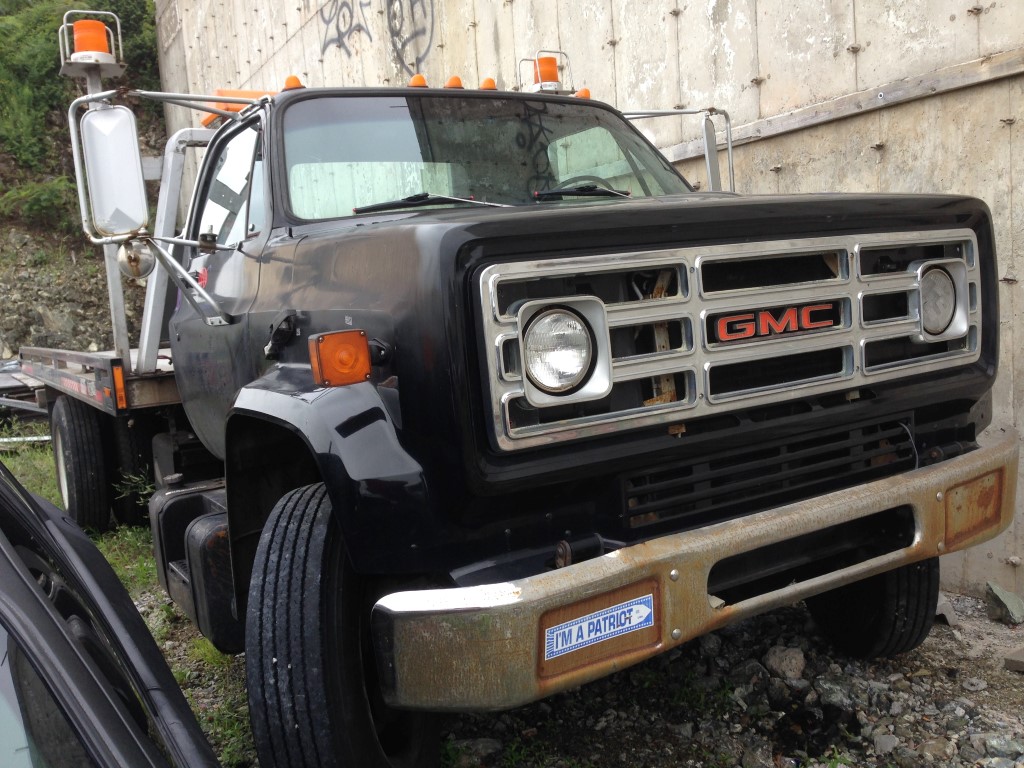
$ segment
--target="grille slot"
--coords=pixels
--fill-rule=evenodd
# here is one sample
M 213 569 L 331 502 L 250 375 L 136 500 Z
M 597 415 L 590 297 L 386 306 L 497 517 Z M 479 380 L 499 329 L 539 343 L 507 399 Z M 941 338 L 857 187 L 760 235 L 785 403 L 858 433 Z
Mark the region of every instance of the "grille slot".
M 756 288 L 761 289 L 825 281 L 832 281 L 845 278 L 847 260 L 845 252 L 835 251 L 826 251 L 821 253 L 803 254 L 788 254 L 769 257 L 707 261 L 701 265 L 701 284 L 705 295 Z
M 515 307 L 525 301 L 541 299 L 553 299 L 584 295 L 595 296 L 607 304 L 626 303 L 685 297 L 687 293 L 687 284 L 677 265 L 661 265 L 655 270 L 619 270 L 596 273 L 550 277 L 540 277 L 512 282 L 502 282 L 497 288 L 495 294 L 497 315 L 507 317 L 515 314 Z M 651 294 L 658 275 L 662 271 L 666 272 L 666 284 L 657 298 L 645 298 Z
M 958 259 L 968 259 L 968 266 L 973 266 L 972 252 L 959 242 L 950 242 L 946 243 L 904 244 L 878 247 L 864 247 L 859 249 L 859 260 L 860 272 L 862 276 L 899 274 L 906 271 L 912 263 L 927 260 Z
M 823 491 L 851 486 L 913 468 L 918 460 L 912 440 L 912 417 L 908 414 L 884 423 L 870 423 L 822 433 L 796 441 L 779 440 L 753 449 L 742 449 L 693 462 L 677 462 L 625 477 L 623 483 L 625 522 L 627 528 L 642 528 L 671 520 L 678 527 L 697 527 L 812 497 Z
M 757 389 L 799 385 L 803 383 L 844 376 L 848 370 L 847 360 L 852 358 L 852 349 L 832 348 L 810 352 L 761 358 L 741 362 L 713 366 L 709 372 L 709 393 L 712 398 L 719 398 Z
M 864 296 L 862 300 L 862 318 L 865 323 L 875 323 L 890 320 L 901 320 L 910 319 L 910 306 L 908 293 L 904 291 L 893 293 L 873 294 Z
M 604 435 L 617 431 L 658 426 L 679 437 L 711 431 L 730 412 L 756 413 L 798 400 L 854 397 L 881 382 L 972 363 L 982 355 L 980 281 L 976 236 L 971 229 L 854 235 L 694 247 L 498 263 L 483 267 L 476 276 L 492 441 L 499 450 L 510 451 Z M 593 319 L 607 335 L 612 390 L 601 400 L 571 404 L 552 402 L 534 408 L 526 403 L 520 356 L 519 308 L 524 301 L 576 301 L 585 296 L 600 308 Z M 922 327 L 919 276 L 934 260 L 957 274 L 958 333 L 941 339 L 929 338 Z
M 967 338 L 963 338 L 929 343 L 921 343 L 907 337 L 901 337 L 869 342 L 865 345 L 865 367 L 869 370 L 937 357 L 941 358 L 953 353 L 967 351 L 972 342 L 970 334 Z

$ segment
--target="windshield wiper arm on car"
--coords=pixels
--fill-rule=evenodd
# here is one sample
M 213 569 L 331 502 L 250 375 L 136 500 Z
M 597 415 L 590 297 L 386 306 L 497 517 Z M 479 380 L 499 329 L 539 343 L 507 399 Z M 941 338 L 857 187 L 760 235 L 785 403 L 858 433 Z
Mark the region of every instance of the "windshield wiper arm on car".
M 395 210 L 436 204 L 446 202 L 456 202 L 489 207 L 511 207 L 507 204 L 495 203 L 466 198 L 435 194 L 423 192 L 401 199 L 377 203 L 353 208 L 353 213 L 357 214 Z
M 577 186 L 544 190 L 538 190 L 533 193 L 535 200 L 546 200 L 565 196 L 622 197 L 631 197 L 628 191 L 611 189 L 593 184 L 586 184 Z

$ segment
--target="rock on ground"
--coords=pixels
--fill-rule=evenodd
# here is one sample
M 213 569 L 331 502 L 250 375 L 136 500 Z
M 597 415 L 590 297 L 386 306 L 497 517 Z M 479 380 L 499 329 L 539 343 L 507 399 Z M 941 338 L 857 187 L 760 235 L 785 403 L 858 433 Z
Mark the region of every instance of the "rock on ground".
M 1024 676 L 1002 668 L 1003 652 L 1023 642 L 1014 628 L 988 620 L 983 601 L 950 594 L 962 626 L 958 630 L 939 622 L 921 647 L 898 658 L 869 661 L 850 659 L 834 651 L 819 635 L 802 606 L 777 611 L 713 633 L 662 656 L 590 684 L 507 713 L 453 716 L 443 726 L 450 750 L 457 752 L 460 768 L 515 765 L 524 768 L 660 768 L 746 766 L 792 768 L 858 766 L 913 768 L 928 765 L 956 768 L 1024 765 Z M 498 750 L 478 758 L 475 747 L 460 754 L 456 745 L 488 738 L 498 743 Z

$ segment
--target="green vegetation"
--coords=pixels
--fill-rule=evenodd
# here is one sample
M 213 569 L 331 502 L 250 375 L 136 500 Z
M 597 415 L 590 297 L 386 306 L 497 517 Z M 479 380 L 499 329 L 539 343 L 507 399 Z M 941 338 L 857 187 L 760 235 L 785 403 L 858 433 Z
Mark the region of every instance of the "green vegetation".
M 224 668 L 230 666 L 233 657 L 222 653 L 214 647 L 212 643 L 206 638 L 201 636 L 194 637 L 190 644 L 189 654 L 192 659 L 215 668 Z
M 73 183 L 67 176 L 60 176 L 42 182 L 26 181 L 4 192 L 0 197 L 0 218 L 11 219 L 17 218 L 25 226 L 70 232 L 75 222 L 67 213 L 74 210 L 75 202 L 75 188 Z
M 28 489 L 60 507 L 63 506 L 57 483 L 52 451 L 49 442 L 29 442 L 4 445 L 0 458 L 16 478 Z M 26 437 L 43 437 L 49 435 L 48 424 L 44 421 L 31 421 L 23 422 L 15 420 L 11 423 L 0 424 L 0 439 Z
M 136 599 L 143 593 L 157 588 L 157 581 L 151 532 L 148 528 L 123 526 L 103 535 L 95 537 L 94 541 L 133 598 Z
M 213 685 L 216 690 L 216 695 L 209 704 L 200 701 L 191 688 L 185 688 L 185 695 L 199 718 L 200 724 L 220 758 L 221 764 L 225 766 L 243 766 L 256 765 L 256 752 L 254 747 L 252 730 L 249 724 L 249 702 L 246 691 L 245 659 L 241 656 L 224 656 L 226 660 L 222 670 L 213 676 Z
M 150 496 L 155 492 L 155 487 L 151 479 L 149 468 L 146 467 L 137 473 L 130 473 L 122 470 L 120 481 L 114 482 L 113 487 L 117 499 L 124 499 L 134 497 L 138 506 L 147 507 Z
M 0 70 L 0 93 L 5 94 L 0 109 L 0 221 L 17 221 L 20 225 L 69 232 L 77 230 L 67 125 L 67 107 L 77 94 L 75 82 L 59 75 L 60 65 L 56 32 L 69 6 L 67 2 L 50 0 L 0 0 Z M 77 9 L 101 8 L 115 12 L 120 16 L 127 71 L 125 82 L 111 84 L 143 89 L 159 89 L 156 49 L 154 0 L 112 0 L 101 3 L 75 3 Z M 159 116 L 159 107 L 152 107 L 151 115 Z

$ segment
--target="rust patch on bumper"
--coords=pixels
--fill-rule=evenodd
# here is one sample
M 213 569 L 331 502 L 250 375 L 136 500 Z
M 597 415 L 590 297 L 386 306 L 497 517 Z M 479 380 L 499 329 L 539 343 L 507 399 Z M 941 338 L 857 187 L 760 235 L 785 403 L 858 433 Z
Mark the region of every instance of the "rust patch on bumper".
M 983 539 L 985 532 L 999 526 L 1004 508 L 1004 471 L 1000 469 L 951 488 L 947 493 L 945 506 L 946 522 L 945 542 L 948 550 L 961 549 Z M 1013 512 L 1012 507 L 1008 512 L 1012 516 Z

